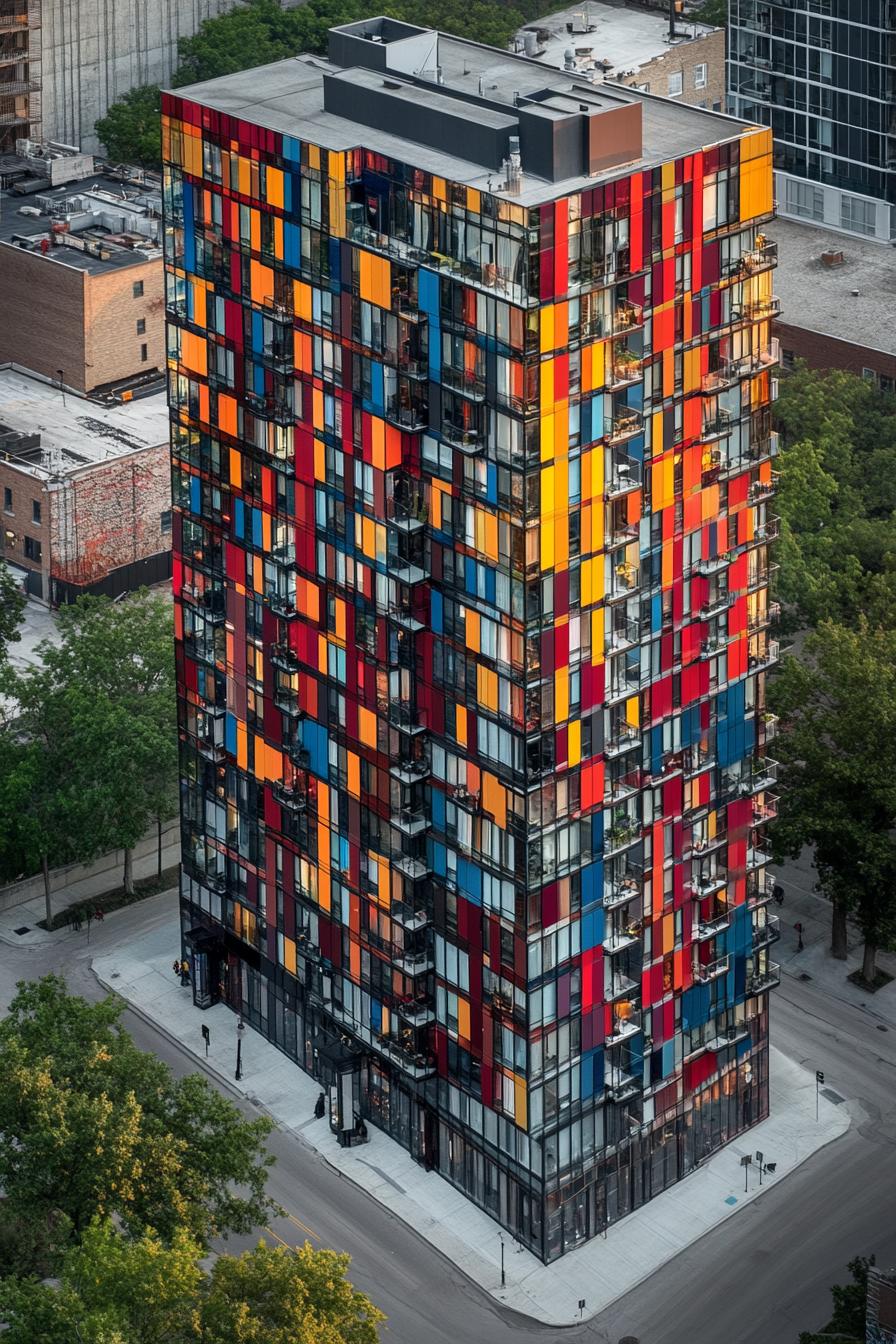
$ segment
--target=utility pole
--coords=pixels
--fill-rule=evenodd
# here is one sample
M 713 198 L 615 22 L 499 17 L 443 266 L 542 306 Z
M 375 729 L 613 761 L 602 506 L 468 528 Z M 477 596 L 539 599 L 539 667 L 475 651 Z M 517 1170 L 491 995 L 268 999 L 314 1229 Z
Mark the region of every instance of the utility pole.
M 669 0 L 669 25 L 670 23 L 669 35 L 670 39 L 673 39 L 677 36 L 675 24 L 676 8 L 676 0 Z

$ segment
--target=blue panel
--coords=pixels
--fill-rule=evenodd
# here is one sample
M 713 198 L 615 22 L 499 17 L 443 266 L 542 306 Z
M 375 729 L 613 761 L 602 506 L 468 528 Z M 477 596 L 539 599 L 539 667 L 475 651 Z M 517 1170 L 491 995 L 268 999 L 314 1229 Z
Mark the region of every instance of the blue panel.
M 340 287 L 341 271 L 341 240 L 338 238 L 329 238 L 329 247 L 330 287 L 336 293 Z
M 707 985 L 695 985 L 682 993 L 681 1008 L 682 1026 L 684 1030 L 693 1029 L 707 1022 L 711 1015 L 711 987 Z
M 603 811 L 596 811 L 592 816 L 592 853 L 602 853 L 603 849 Z
M 225 748 L 228 753 L 235 756 L 237 749 L 237 720 L 234 714 L 227 712 L 225 718 Z
M 243 499 L 237 498 L 234 501 L 234 513 L 233 526 L 234 536 L 239 539 L 243 539 L 245 535 L 245 505 Z
M 284 221 L 284 259 L 288 267 L 298 270 L 301 266 L 301 258 L 300 231 L 299 226 L 289 221 Z
M 602 861 L 595 861 L 581 869 L 581 902 L 584 909 L 594 902 L 602 899 L 603 865 Z
M 378 1001 L 371 999 L 371 1025 L 375 1031 L 380 1031 L 382 1026 L 382 1006 Z
M 662 598 L 661 594 L 655 594 L 651 600 L 651 633 L 657 633 L 662 627 Z
M 382 415 L 384 411 L 384 370 L 383 365 L 377 362 L 371 362 L 371 402 L 377 414 Z
M 439 314 L 439 277 L 437 273 L 421 267 L 418 271 L 418 308 L 432 317 Z
M 663 742 L 663 732 L 661 727 L 655 727 L 650 730 L 650 739 L 651 773 L 658 777 L 662 774 Z
M 580 1081 L 581 1098 L 585 1100 L 601 1092 L 604 1086 L 604 1050 L 599 1047 L 582 1054 Z
M 435 829 L 441 832 L 445 832 L 446 808 L 446 799 L 445 795 L 440 788 L 433 787 L 430 794 L 431 800 L 431 808 L 432 824 Z
M 604 939 L 605 921 L 605 913 L 602 906 L 597 906 L 581 916 L 581 946 L 583 951 L 599 946 Z
M 320 778 L 325 780 L 328 776 L 329 765 L 328 756 L 328 734 L 322 725 L 311 719 L 304 719 L 301 724 L 302 744 L 309 753 L 312 772 Z
M 442 633 L 443 629 L 443 597 L 440 591 L 432 589 L 430 596 L 430 624 L 433 631 L 437 633 Z
M 251 510 L 252 532 L 252 544 L 256 547 L 261 548 L 263 541 L 262 523 L 263 519 L 262 510 L 254 508 Z
M 301 159 L 301 141 L 295 137 L 284 135 L 282 138 L 283 150 L 282 148 L 283 158 L 290 162 L 300 163 Z
M 482 873 L 478 866 L 465 859 L 459 858 L 457 865 L 457 878 L 458 888 L 466 897 L 477 905 L 481 905 L 482 899 Z
M 447 856 L 445 844 L 427 839 L 427 850 L 428 860 L 433 872 L 436 876 L 444 877 L 447 872 Z
M 488 462 L 486 466 L 486 501 L 493 504 L 497 504 L 497 463 Z
M 192 272 L 196 271 L 196 261 L 193 187 L 185 182 L 183 192 L 183 217 L 184 259 L 185 269 Z
M 201 483 L 198 476 L 190 476 L 190 511 L 195 514 L 199 515 L 202 511 L 201 500 Z
M 675 1056 L 674 1041 L 668 1041 L 663 1044 L 661 1052 L 662 1056 L 662 1076 L 667 1077 L 675 1072 Z

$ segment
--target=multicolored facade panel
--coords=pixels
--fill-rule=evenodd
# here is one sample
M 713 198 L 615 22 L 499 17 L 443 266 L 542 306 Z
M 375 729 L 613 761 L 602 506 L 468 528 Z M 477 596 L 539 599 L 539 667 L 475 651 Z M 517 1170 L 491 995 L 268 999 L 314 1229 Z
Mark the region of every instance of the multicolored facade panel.
M 635 114 L 651 144 L 667 118 L 696 148 L 553 180 L 526 176 L 530 128 L 504 140 L 512 102 L 473 113 L 492 119 L 503 162 L 450 160 L 433 128 L 468 96 L 451 88 L 452 55 L 473 63 L 515 58 L 429 33 L 447 73 L 415 140 L 345 119 L 343 88 L 312 89 L 321 62 L 285 62 L 252 75 L 260 89 L 299 80 L 312 106 L 285 132 L 262 99 L 252 121 L 229 114 L 238 75 L 165 98 L 163 116 L 178 655 L 183 791 L 183 927 L 199 1003 L 227 1002 L 328 1088 L 333 1126 L 351 1142 L 360 1116 L 375 1123 L 469 1195 L 544 1259 L 552 1259 L 680 1179 L 704 1156 L 768 1113 L 767 992 L 776 981 L 765 829 L 776 807 L 763 677 L 776 655 L 769 596 L 775 363 L 770 133 L 622 89 L 604 97 L 593 116 Z M 425 76 L 398 71 L 375 96 L 431 98 Z M 556 79 L 549 96 L 566 109 L 570 78 L 520 59 L 520 81 Z M 349 74 L 363 88 L 365 51 Z

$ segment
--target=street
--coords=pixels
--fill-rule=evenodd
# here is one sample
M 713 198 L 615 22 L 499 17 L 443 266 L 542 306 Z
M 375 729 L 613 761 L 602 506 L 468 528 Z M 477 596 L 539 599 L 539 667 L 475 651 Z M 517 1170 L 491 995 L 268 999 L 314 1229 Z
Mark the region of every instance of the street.
M 632 1335 L 642 1344 L 716 1344 L 723 1339 L 745 1344 L 795 1344 L 800 1330 L 820 1327 L 829 1318 L 829 1285 L 845 1280 L 845 1264 L 855 1255 L 876 1252 L 879 1263 L 896 1264 L 896 1029 L 879 1030 L 872 1011 L 828 996 L 815 983 L 787 977 L 772 998 L 773 1038 L 781 1049 L 808 1067 L 824 1069 L 827 1086 L 849 1105 L 854 1124 L 846 1136 L 825 1148 L 709 1236 L 702 1239 L 590 1323 L 563 1330 L 541 1326 L 494 1303 L 424 1241 L 321 1159 L 296 1137 L 275 1130 L 269 1143 L 276 1160 L 269 1182 L 270 1194 L 289 1212 L 263 1234 L 293 1246 L 306 1240 L 350 1252 L 352 1280 L 388 1314 L 382 1338 L 404 1344 L 505 1344 L 525 1338 L 586 1340 L 612 1344 Z M 64 974 L 72 990 L 94 999 L 102 993 L 90 970 L 91 958 L 161 921 L 169 899 L 162 895 L 117 913 L 92 930 L 90 948 L 82 932 L 33 949 L 0 944 L 0 998 L 6 1007 L 17 979 L 37 977 L 53 970 Z M 130 1010 L 123 1018 L 138 1045 L 159 1055 L 179 1074 L 195 1067 L 194 1059 Z M 229 1249 L 241 1250 L 255 1239 L 231 1241 Z

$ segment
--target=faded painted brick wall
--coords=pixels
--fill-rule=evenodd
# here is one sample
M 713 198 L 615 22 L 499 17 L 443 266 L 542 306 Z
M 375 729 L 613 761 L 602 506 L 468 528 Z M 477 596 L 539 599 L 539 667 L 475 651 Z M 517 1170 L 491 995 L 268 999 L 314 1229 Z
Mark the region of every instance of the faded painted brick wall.
M 107 463 L 83 469 L 51 489 L 51 577 L 78 584 L 97 582 L 115 568 L 171 549 L 171 531 L 162 531 L 162 515 L 171 509 L 169 449 L 167 443 Z

